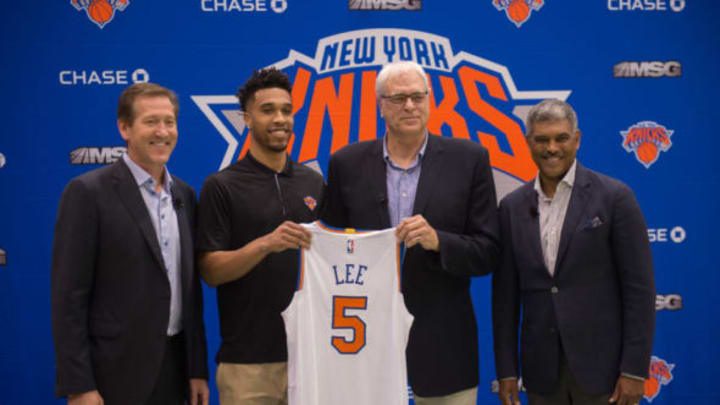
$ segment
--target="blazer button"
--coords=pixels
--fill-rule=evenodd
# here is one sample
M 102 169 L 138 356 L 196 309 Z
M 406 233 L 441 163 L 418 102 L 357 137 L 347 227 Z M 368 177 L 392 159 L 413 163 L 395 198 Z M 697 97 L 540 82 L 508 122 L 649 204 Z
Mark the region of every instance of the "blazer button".
M 551 293 L 555 294 L 558 293 L 559 290 L 558 289 L 556 286 L 553 286 L 551 289 Z

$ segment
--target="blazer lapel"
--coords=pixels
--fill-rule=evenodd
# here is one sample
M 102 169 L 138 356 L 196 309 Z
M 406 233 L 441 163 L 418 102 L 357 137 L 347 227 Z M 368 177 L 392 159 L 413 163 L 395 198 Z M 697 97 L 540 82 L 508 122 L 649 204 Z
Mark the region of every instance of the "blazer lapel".
M 119 199 L 124 205 L 134 219 L 159 265 L 161 270 L 165 271 L 165 265 L 157 239 L 156 233 L 151 221 L 147 208 L 141 194 L 138 186 L 129 169 L 121 159 L 115 165 L 115 171 L 114 175 L 115 181 L 115 190 Z
M 375 181 L 371 181 L 371 185 L 372 189 L 370 191 L 372 196 L 377 196 L 377 202 L 379 229 L 389 228 L 391 226 L 390 221 L 388 208 L 387 179 L 386 164 L 383 157 L 383 145 L 384 139 L 382 138 L 375 141 L 372 152 L 373 158 L 369 160 L 367 168 L 369 179 L 378 179 Z
M 413 209 L 413 215 L 422 214 L 432 194 L 435 185 L 440 183 L 441 170 L 435 170 L 436 163 L 441 159 L 443 151 L 442 144 L 437 142 L 437 136 L 428 134 L 428 140 L 424 156 L 422 162 L 422 167 L 416 193 Z
M 520 231 L 521 238 L 524 238 L 525 244 L 529 250 L 531 259 L 538 262 L 545 271 L 545 274 L 549 276 L 544 260 L 541 243 L 541 236 L 539 226 L 538 196 L 533 186 L 534 180 L 525 185 L 524 196 L 524 205 L 527 209 L 521 209 L 518 214 L 519 218 Z M 532 268 L 537 267 L 533 263 Z
M 576 169 L 576 176 L 568 207 L 561 234 L 561 237 L 556 262 L 555 271 L 555 275 L 557 275 L 570 242 L 577 229 L 578 224 L 587 205 L 590 200 L 591 193 L 589 180 L 587 176 L 587 171 L 578 161 Z
M 182 289 L 186 293 L 190 292 L 192 284 L 193 252 L 192 229 L 187 211 L 190 202 L 184 200 L 184 196 L 179 187 L 177 181 L 174 181 L 171 190 L 172 199 L 177 218 L 181 253 L 181 261 L 180 265 Z

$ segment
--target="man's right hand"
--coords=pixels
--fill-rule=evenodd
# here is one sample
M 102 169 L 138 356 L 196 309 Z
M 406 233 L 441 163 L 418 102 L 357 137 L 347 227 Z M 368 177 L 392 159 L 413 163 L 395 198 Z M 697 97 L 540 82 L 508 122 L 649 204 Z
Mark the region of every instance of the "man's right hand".
M 74 394 L 68 396 L 68 405 L 104 405 L 104 401 L 97 390 L 91 391 L 80 394 Z
M 518 384 L 517 379 L 513 378 L 511 379 L 505 379 L 500 381 L 499 390 L 498 394 L 500 398 L 502 405 L 521 405 L 518 394 Z
M 268 251 L 276 253 L 289 249 L 296 249 L 299 247 L 309 249 L 310 245 L 311 233 L 302 226 L 290 221 L 285 221 L 272 232 L 264 237 L 264 242 Z

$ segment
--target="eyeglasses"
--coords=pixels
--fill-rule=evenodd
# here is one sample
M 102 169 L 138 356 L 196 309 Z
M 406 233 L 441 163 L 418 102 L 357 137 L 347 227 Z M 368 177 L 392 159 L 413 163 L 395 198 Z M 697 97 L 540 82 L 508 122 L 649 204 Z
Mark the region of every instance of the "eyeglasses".
M 413 104 L 418 104 L 423 102 L 429 93 L 426 91 L 424 92 L 418 92 L 410 94 L 398 94 L 386 96 L 387 95 L 382 95 L 381 98 L 389 100 L 393 104 L 398 105 L 402 105 L 406 104 L 408 99 L 412 100 Z

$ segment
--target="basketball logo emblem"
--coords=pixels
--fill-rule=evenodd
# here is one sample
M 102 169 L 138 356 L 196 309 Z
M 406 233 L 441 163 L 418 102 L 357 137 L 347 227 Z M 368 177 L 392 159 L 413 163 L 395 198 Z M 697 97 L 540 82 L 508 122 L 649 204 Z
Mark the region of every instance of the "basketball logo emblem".
M 668 151 L 672 145 L 670 138 L 675 131 L 668 129 L 664 126 L 652 121 L 642 121 L 630 127 L 625 131 L 620 131 L 623 138 L 622 146 L 628 153 L 634 153 L 637 160 L 647 169 L 656 162 L 662 152 Z
M 103 27 L 113 19 L 116 10 L 123 11 L 129 4 L 130 0 L 71 0 L 71 5 L 75 7 L 78 11 L 85 10 L 88 18 L 102 29 Z
M 650 365 L 648 378 L 645 382 L 644 389 L 644 397 L 648 402 L 652 402 L 659 394 L 662 386 L 668 385 L 673 379 L 672 371 L 676 365 L 667 363 L 666 361 L 656 356 L 652 356 Z
M 306 206 L 312 211 L 314 210 L 317 205 L 317 201 L 311 196 L 305 196 L 303 200 Z
M 502 11 L 504 10 L 508 19 L 514 23 L 518 28 L 530 18 L 532 11 L 538 11 L 544 4 L 544 0 L 493 0 L 493 4 L 497 10 Z

